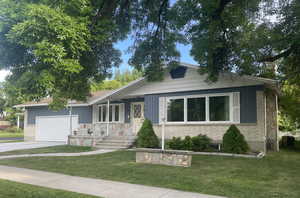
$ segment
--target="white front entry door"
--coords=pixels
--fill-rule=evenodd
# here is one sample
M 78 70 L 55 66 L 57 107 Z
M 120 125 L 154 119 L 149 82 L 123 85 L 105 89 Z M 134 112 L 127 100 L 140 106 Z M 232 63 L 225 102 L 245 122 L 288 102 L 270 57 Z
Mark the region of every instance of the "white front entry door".
M 36 141 L 60 141 L 67 142 L 68 138 L 68 135 L 70 135 L 70 116 L 66 115 L 62 115 L 64 116 L 42 116 L 36 117 Z M 72 129 L 74 130 L 78 128 L 78 116 L 73 115 L 72 118 Z
M 141 127 L 143 123 L 144 119 L 144 102 L 133 102 L 135 103 L 131 103 L 131 119 L 133 134 L 136 135 Z

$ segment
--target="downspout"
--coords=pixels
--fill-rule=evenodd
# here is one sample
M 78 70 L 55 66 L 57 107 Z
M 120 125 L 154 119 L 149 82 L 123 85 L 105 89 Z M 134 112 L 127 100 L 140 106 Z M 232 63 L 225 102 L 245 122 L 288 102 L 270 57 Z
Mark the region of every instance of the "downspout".
M 71 104 L 69 108 L 70 122 L 70 135 L 72 135 L 72 108 Z
M 165 150 L 165 118 L 163 118 L 162 123 L 163 121 L 162 126 L 162 150 Z
M 165 110 L 166 112 L 165 105 L 166 102 L 164 97 L 163 102 L 163 111 L 162 126 L 162 150 L 165 150 L 165 127 L 166 115 Z
M 109 125 L 110 111 L 110 101 L 108 97 L 107 106 L 107 112 L 108 110 L 107 117 L 107 127 L 106 136 L 110 135 L 109 134 Z
M 275 94 L 276 100 L 275 98 L 276 102 L 275 100 L 276 104 L 276 121 L 277 125 L 276 130 L 276 151 L 279 151 L 279 142 L 278 138 L 279 126 L 278 121 L 279 109 L 278 100 L 278 96 L 279 95 Z
M 20 126 L 20 115 L 18 113 L 17 118 L 17 127 L 19 130 Z

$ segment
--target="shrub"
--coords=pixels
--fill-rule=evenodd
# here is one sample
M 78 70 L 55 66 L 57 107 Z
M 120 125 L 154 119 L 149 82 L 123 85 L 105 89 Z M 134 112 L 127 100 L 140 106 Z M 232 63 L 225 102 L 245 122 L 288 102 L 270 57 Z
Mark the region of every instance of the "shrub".
M 3 131 L 10 133 L 23 133 L 23 130 L 19 128 L 15 127 L 10 127 L 6 129 Z
M 137 147 L 144 148 L 158 148 L 159 146 L 159 142 L 158 138 L 155 133 L 153 129 L 153 127 L 151 121 L 147 119 L 145 119 L 141 128 L 138 133 L 138 135 L 136 143 Z
M 292 136 L 283 136 L 280 141 L 280 147 L 285 148 L 293 148 L 295 145 L 295 138 Z
M 244 137 L 240 132 L 238 128 L 234 125 L 231 125 L 224 135 L 223 138 L 223 149 L 225 152 L 241 154 L 239 153 L 246 153 L 249 149 L 249 147 Z
M 182 145 L 182 141 L 180 137 L 173 137 L 172 139 L 167 142 L 168 149 L 169 148 L 175 150 L 182 150 L 183 146 Z
M 185 136 L 185 137 L 182 141 L 182 150 L 192 150 L 193 149 L 193 145 L 192 138 L 189 136 Z
M 200 133 L 200 135 L 193 137 L 192 138 L 193 147 L 192 148 L 193 151 L 203 151 L 208 149 L 211 143 L 211 139 L 206 136 L 207 135 L 201 135 Z

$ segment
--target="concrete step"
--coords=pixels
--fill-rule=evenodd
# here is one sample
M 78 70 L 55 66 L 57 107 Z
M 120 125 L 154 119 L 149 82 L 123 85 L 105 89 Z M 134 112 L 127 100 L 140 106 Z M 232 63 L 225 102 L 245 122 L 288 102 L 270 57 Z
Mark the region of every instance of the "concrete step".
M 109 136 L 104 138 L 106 140 L 135 140 L 136 138 L 136 136 Z
M 96 146 L 122 146 L 120 147 L 124 146 L 127 146 L 128 147 L 132 145 L 132 143 L 118 143 L 104 142 L 100 142 L 102 143 L 97 143 Z
M 108 145 L 96 145 L 95 147 L 99 149 L 126 149 L 130 147 L 131 146 L 122 146 Z
M 105 139 L 97 141 L 100 143 L 104 142 L 119 143 L 132 143 L 135 141 L 133 140 L 126 140 L 128 139 L 120 140 L 110 140 Z

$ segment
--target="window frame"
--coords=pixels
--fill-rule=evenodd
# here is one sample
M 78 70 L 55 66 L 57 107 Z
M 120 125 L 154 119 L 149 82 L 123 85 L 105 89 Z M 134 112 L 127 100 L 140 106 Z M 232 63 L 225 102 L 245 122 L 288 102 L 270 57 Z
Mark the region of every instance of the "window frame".
M 166 102 L 164 112 L 166 122 L 164 123 L 169 124 L 215 124 L 213 123 L 219 124 L 223 124 L 234 123 L 233 118 L 233 93 L 231 92 L 230 93 L 226 93 L 206 94 L 189 95 L 181 96 L 174 96 L 166 97 Z M 220 96 L 229 96 L 229 120 L 227 121 L 210 121 L 209 116 L 210 118 L 209 112 L 210 114 L 209 103 L 209 98 L 212 97 L 217 97 Z M 188 108 L 187 102 L 189 98 L 205 98 L 205 117 L 205 121 L 188 121 L 188 111 L 187 106 Z M 167 113 L 168 109 L 168 104 L 171 99 L 184 99 L 184 121 L 180 122 L 176 122 L 168 121 L 168 117 Z
M 108 106 L 107 104 L 101 104 L 97 105 L 98 111 L 97 109 L 97 114 L 96 119 L 97 117 L 96 123 L 122 123 L 121 118 L 121 113 L 125 113 L 121 111 L 122 107 L 121 109 L 122 103 L 118 103 L 116 104 L 111 104 L 109 105 L 111 107 L 108 109 L 112 109 L 112 121 L 109 121 L 108 110 L 107 106 Z M 119 112 L 119 116 L 118 121 L 114 121 L 116 120 L 115 117 L 115 107 L 118 106 Z M 107 107 L 106 108 L 106 117 L 104 122 L 103 120 L 103 106 Z M 100 112 L 102 116 L 101 115 L 102 121 L 99 121 L 99 116 Z M 101 112 L 99 111 L 100 109 L 101 106 Z

